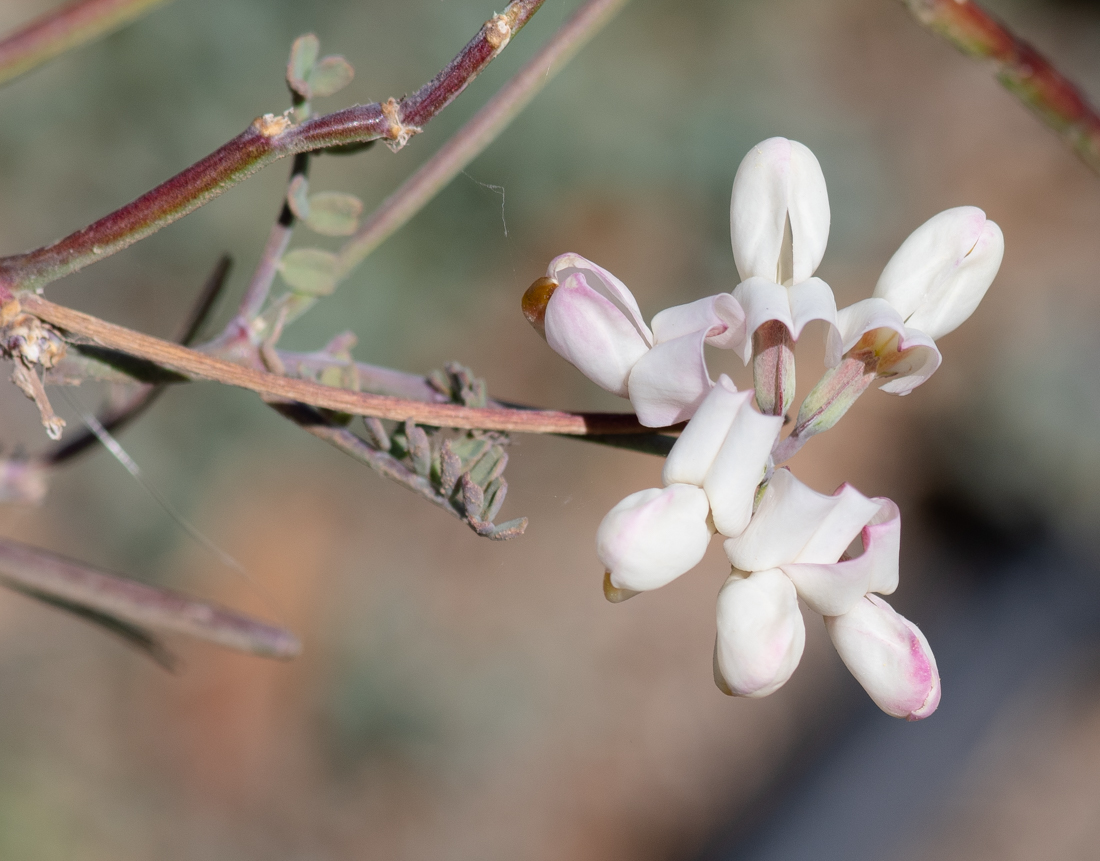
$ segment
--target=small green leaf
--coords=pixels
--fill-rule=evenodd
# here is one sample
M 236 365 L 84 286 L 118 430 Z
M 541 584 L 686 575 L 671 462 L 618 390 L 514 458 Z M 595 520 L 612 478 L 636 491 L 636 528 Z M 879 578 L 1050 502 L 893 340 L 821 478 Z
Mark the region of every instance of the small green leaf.
M 287 253 L 280 262 L 279 269 L 285 282 L 297 293 L 312 296 L 322 296 L 331 294 L 335 290 L 337 278 L 337 257 L 330 252 L 315 248 L 300 248 Z
M 306 215 L 304 219 L 309 227 L 318 233 L 328 236 L 345 236 L 353 234 L 358 227 L 358 220 L 363 208 L 363 202 L 353 195 L 337 192 L 322 192 L 309 196 Z
M 307 78 L 313 97 L 324 97 L 332 95 L 347 86 L 352 80 L 354 76 L 354 69 L 348 61 L 341 56 L 325 56 L 312 69 Z
M 310 98 L 312 94 L 309 80 L 316 64 L 319 53 L 319 40 L 315 34 L 306 34 L 297 38 L 292 45 L 286 75 L 288 84 L 292 90 L 306 99 Z
M 308 219 L 310 212 L 310 203 L 308 193 L 308 179 L 303 175 L 299 174 L 293 179 L 288 188 L 287 201 L 290 209 L 296 217 L 303 220 Z

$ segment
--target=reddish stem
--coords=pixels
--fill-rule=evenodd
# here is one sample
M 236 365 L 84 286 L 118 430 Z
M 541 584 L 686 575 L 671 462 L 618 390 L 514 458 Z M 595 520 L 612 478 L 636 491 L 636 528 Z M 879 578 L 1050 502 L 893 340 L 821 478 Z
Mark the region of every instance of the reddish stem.
M 903 0 L 914 16 L 926 26 L 945 37 L 967 55 L 995 60 L 999 81 L 1015 95 L 1064 140 L 1093 171 L 1100 173 L 1100 116 L 1079 89 L 1033 47 L 1013 34 L 1008 28 L 975 3 L 964 0 Z
M 414 94 L 398 101 L 355 106 L 294 125 L 284 118 L 267 115 L 254 121 L 245 132 L 171 179 L 131 203 L 63 239 L 33 251 L 0 259 L 0 288 L 36 289 L 114 253 L 184 216 L 268 164 L 285 156 L 343 144 L 387 138 L 396 149 L 448 104 L 476 77 L 545 1 L 541 0 L 513 0 L 502 14 L 493 17 L 446 68 Z

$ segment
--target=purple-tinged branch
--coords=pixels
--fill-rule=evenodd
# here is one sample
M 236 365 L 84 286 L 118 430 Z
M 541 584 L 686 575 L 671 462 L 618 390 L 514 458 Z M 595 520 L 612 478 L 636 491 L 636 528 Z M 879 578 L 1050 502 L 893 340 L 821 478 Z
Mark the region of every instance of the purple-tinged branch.
M 980 58 L 988 58 L 996 62 L 998 80 L 1028 107 L 1049 127 L 1095 172 L 1100 173 L 1100 116 L 1078 88 L 1033 47 L 1013 34 L 1008 28 L 975 3 L 964 0 L 901 0 L 922 24 L 952 42 L 963 53 Z
M 124 26 L 167 0 L 76 0 L 58 9 L 39 17 L 0 41 L 0 85 L 81 44 L 98 38 Z
M 114 253 L 184 216 L 268 164 L 283 157 L 333 146 L 382 139 L 397 148 L 457 95 L 488 64 L 545 0 L 513 0 L 502 14 L 493 17 L 450 65 L 420 90 L 405 99 L 355 106 L 294 125 L 286 117 L 267 115 L 254 121 L 246 131 L 186 170 L 117 211 L 55 243 L 32 251 L 0 259 L 0 284 L 10 289 L 36 289 Z

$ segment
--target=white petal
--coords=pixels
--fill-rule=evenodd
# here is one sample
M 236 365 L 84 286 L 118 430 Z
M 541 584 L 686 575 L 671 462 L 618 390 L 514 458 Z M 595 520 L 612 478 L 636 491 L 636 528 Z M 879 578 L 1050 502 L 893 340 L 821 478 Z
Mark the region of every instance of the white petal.
M 666 486 L 675 483 L 692 484 L 701 487 L 738 413 L 754 396 L 752 389 L 739 393 L 729 377 L 723 374 L 699 407 L 673 446 L 665 462 L 661 479 Z
M 776 320 L 783 323 L 790 331 L 794 327 L 787 288 L 766 278 L 753 276 L 743 281 L 733 290 L 733 296 L 742 307 L 746 316 L 746 335 L 737 352 L 744 363 L 748 363 L 752 355 L 752 336 L 761 325 L 771 320 Z
M 798 562 L 779 566 L 794 584 L 800 596 L 811 610 L 825 616 L 834 616 L 849 612 L 868 592 L 891 593 L 897 588 L 899 569 L 900 535 L 900 511 L 892 501 L 884 498 L 874 498 L 881 508 L 862 530 L 863 553 L 849 560 L 829 564 Z
M 818 493 L 799 481 L 787 469 L 777 469 L 769 481 L 759 505 L 748 526 L 741 535 L 728 539 L 724 545 L 728 557 L 735 568 L 752 571 L 775 567 L 792 562 L 835 562 L 851 541 L 878 510 L 879 506 L 845 484 L 832 497 Z
M 744 338 L 745 315 L 739 304 L 729 293 L 721 293 L 686 304 L 671 307 L 657 314 L 652 321 L 652 329 L 655 342 L 660 343 L 703 329 L 707 330 L 706 342 L 714 347 L 727 348 Z
M 790 329 L 793 339 L 797 340 L 806 324 L 814 320 L 821 320 L 829 324 L 831 331 L 837 328 L 837 312 L 834 295 L 828 284 L 819 278 L 813 277 L 801 282 L 797 282 L 788 289 L 788 299 L 793 324 Z
M 892 360 L 888 370 L 893 376 L 880 386 L 881 390 L 892 394 L 905 395 L 924 382 L 937 370 L 941 363 L 942 356 L 933 339 L 919 330 L 906 327 L 905 332 L 898 342 L 898 356 Z
M 605 516 L 597 531 L 597 555 L 609 573 L 612 585 L 620 590 L 644 591 L 663 586 L 695 566 L 703 558 L 712 534 L 707 521 L 709 507 L 705 493 L 693 485 L 673 484 L 666 488 L 643 490 L 626 497 Z
M 731 236 L 735 261 L 742 280 L 757 276 L 777 281 L 786 225 L 789 217 L 793 282 L 797 283 L 810 277 L 822 258 L 828 236 L 830 216 L 826 186 L 819 164 L 811 151 L 801 144 L 777 137 L 765 141 L 753 148 L 739 166 L 734 182 L 731 203 Z
M 854 347 L 865 334 L 881 329 L 896 332 L 900 336 L 893 351 L 879 356 L 879 373 L 888 379 L 880 388 L 890 393 L 902 395 L 907 394 L 928 379 L 940 365 L 942 357 L 933 339 L 926 334 L 905 324 L 899 312 L 885 299 L 873 297 L 839 310 L 837 317 L 838 330 L 829 332 L 826 345 L 826 364 L 834 368 L 846 353 Z
M 929 716 L 939 704 L 941 690 L 937 667 L 927 640 L 916 626 L 898 614 L 884 601 L 873 595 L 868 595 L 846 614 L 825 619 L 827 630 L 842 660 L 878 706 L 890 715 L 916 720 Z
M 789 679 L 801 658 L 805 642 L 805 627 L 797 602 L 797 595 L 789 579 L 776 568 L 742 578 L 743 572 L 737 572 L 727 580 L 718 596 L 717 609 L 716 666 L 729 691 L 737 696 L 762 697 L 775 691 Z
M 766 416 L 754 411 L 747 400 L 736 416 L 703 484 L 711 504 L 713 522 L 717 531 L 727 537 L 739 536 L 749 524 L 757 486 L 763 478 L 773 446 L 782 428 L 783 420 L 782 416 Z
M 733 296 L 745 311 L 745 337 L 738 347 L 733 347 L 747 365 L 752 353 L 752 336 L 761 325 L 773 319 L 784 324 L 796 341 L 806 324 L 813 320 L 824 320 L 830 327 L 830 332 L 837 328 L 837 312 L 834 297 L 830 287 L 823 281 L 815 277 L 791 287 L 785 287 L 763 278 L 754 277 L 742 282 L 734 289 Z
M 665 427 L 691 418 L 713 386 L 706 368 L 703 347 L 707 331 L 703 329 L 656 345 L 638 360 L 629 374 L 627 388 L 628 396 L 641 424 L 648 427 Z
M 793 283 L 798 284 L 810 278 L 819 266 L 824 254 L 829 234 L 831 216 L 825 180 L 819 162 L 811 151 L 801 143 L 791 141 L 792 164 L 790 202 L 790 215 L 793 244 Z
M 1003 235 L 996 224 L 986 219 L 984 212 L 976 207 L 958 207 L 940 213 L 928 220 L 905 240 L 883 270 L 873 295 L 885 299 L 895 306 L 908 325 L 936 339 L 952 331 L 972 314 L 998 272 L 1004 251 Z
M 829 332 L 827 339 L 826 356 L 826 364 L 831 368 L 840 363 L 843 354 L 852 348 L 866 333 L 878 328 L 886 328 L 896 332 L 900 335 L 905 332 L 905 324 L 900 313 L 892 304 L 881 298 L 867 298 L 837 311 L 837 330 Z
M 623 282 L 607 270 L 575 253 L 566 253 L 554 258 L 548 266 L 547 275 L 562 284 L 574 271 L 587 275 L 587 284 L 599 293 L 609 299 L 626 314 L 648 345 L 653 345 L 653 336 L 643 318 L 639 307 L 632 293 Z
M 829 564 L 837 561 L 854 539 L 879 511 L 881 507 L 879 502 L 866 497 L 846 482 L 828 499 L 833 500 L 833 506 L 819 523 L 810 538 L 792 561 Z M 809 492 L 815 492 L 806 487 Z
M 630 320 L 607 298 L 590 287 L 583 273 L 575 272 L 567 277 L 554 292 L 547 304 L 545 316 L 545 334 L 548 345 L 601 387 L 623 397 L 627 397 L 627 378 L 635 363 L 650 349 Z

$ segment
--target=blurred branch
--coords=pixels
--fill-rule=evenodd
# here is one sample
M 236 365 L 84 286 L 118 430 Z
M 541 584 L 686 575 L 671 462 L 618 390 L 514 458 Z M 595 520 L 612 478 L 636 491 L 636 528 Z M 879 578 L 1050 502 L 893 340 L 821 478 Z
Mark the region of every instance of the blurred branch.
M 231 258 L 224 254 L 216 264 L 181 331 L 178 341 L 185 346 L 192 344 L 207 320 L 224 286 L 231 267 Z M 141 384 L 125 402 L 116 406 L 98 417 L 101 424 L 108 432 L 114 432 L 126 426 L 146 411 L 165 390 L 166 384 Z M 45 456 L 44 461 L 51 466 L 57 465 L 82 453 L 99 441 L 97 437 L 90 429 L 85 429 L 80 435 Z
M 195 600 L 173 591 L 155 588 L 132 580 L 105 573 L 45 551 L 0 538 L 0 583 L 63 608 L 73 610 L 96 621 L 109 620 L 130 633 L 129 639 L 133 640 L 135 627 L 141 636 L 148 637 L 140 628 L 144 626 L 175 632 L 241 651 L 265 657 L 291 659 L 301 652 L 301 644 L 291 632 L 211 604 Z
M 344 277 L 387 238 L 403 225 L 489 145 L 566 63 L 626 4 L 627 0 L 589 0 L 557 32 L 547 44 L 481 109 L 420 168 L 399 187 L 364 223 L 362 227 L 338 252 L 340 272 Z
M 1100 173 L 1100 117 L 1079 89 L 1034 48 L 1013 34 L 1001 23 L 975 3 L 964 0 L 902 0 L 915 17 L 924 25 L 953 43 L 958 49 L 969 56 L 992 59 L 996 63 L 998 80 L 1028 107 L 1049 127 L 1095 172 Z
M 0 41 L 0 85 L 81 44 L 94 40 L 126 25 L 167 0 L 77 0 L 36 19 Z
M 337 280 L 343 280 L 378 247 L 406 223 L 491 143 L 570 59 L 626 4 L 629 0 L 588 0 L 516 74 L 504 87 L 368 217 L 361 227 L 337 252 Z M 299 317 L 317 302 L 316 297 L 292 294 L 284 297 L 288 324 Z M 256 329 L 262 332 L 274 322 L 272 318 Z
M 13 289 L 36 289 L 113 254 L 189 213 L 279 158 L 337 145 L 383 139 L 396 150 L 451 101 L 490 63 L 545 0 L 513 0 L 502 13 L 491 18 L 448 66 L 415 93 L 402 99 L 356 106 L 295 124 L 285 116 L 268 114 L 255 120 L 245 132 L 166 182 L 115 212 L 55 243 L 23 254 L 0 258 L 0 300 Z
M 499 407 L 475 408 L 446 403 L 429 403 L 355 391 L 282 376 L 249 368 L 122 327 L 48 301 L 38 295 L 23 293 L 18 298 L 24 309 L 56 327 L 100 345 L 153 363 L 193 379 L 206 379 L 255 391 L 269 399 L 295 401 L 344 413 L 402 421 L 409 420 L 429 426 L 572 435 L 652 433 L 652 429 L 642 427 L 632 413 L 574 413 L 546 410 L 529 410 Z

